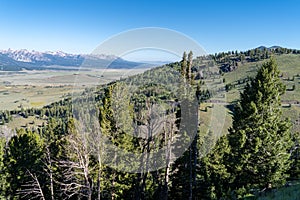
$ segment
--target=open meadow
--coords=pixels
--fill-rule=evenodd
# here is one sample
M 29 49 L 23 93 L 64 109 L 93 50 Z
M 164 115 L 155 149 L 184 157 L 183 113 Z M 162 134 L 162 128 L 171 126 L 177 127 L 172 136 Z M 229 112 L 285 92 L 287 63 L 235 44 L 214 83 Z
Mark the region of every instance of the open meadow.
M 73 92 L 80 92 L 85 88 L 108 83 L 115 80 L 139 73 L 141 73 L 147 69 L 101 69 L 103 70 L 69 71 L 64 70 L 58 71 L 43 70 L 35 71 L 1 72 L 0 75 L 0 110 L 11 110 L 23 107 L 24 108 L 40 108 L 51 103 L 58 101 L 66 97 L 71 96 Z

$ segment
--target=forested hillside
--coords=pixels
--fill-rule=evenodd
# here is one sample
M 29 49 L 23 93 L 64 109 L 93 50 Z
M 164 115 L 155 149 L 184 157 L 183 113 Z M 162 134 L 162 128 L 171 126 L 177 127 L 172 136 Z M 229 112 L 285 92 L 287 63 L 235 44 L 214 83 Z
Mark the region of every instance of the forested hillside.
M 181 62 L 173 63 L 149 70 L 141 74 L 86 90 L 40 109 L 34 108 L 0 111 L 0 199 L 163 199 L 236 199 L 251 196 L 260 197 L 275 189 L 295 183 L 300 178 L 299 125 L 299 104 L 300 58 L 299 51 L 278 47 L 270 48 L 261 47 L 245 52 L 235 51 L 193 58 L 193 52 L 184 53 Z M 19 118 L 31 119 L 30 123 L 13 130 L 9 129 L 11 123 Z M 214 129 L 220 119 L 225 120 L 220 129 Z M 224 115 L 213 114 L 220 108 L 224 108 Z M 121 154 L 114 149 L 110 149 L 111 145 L 123 150 Z M 152 159 L 151 154 L 159 155 Z

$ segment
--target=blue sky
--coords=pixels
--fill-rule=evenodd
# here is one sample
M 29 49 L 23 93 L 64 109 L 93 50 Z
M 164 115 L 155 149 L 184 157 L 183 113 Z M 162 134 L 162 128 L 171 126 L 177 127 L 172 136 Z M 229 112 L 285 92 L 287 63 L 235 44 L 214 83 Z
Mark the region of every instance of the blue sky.
M 25 49 L 43 51 L 49 50 L 53 51 L 60 50 L 73 53 L 88 53 L 92 51 L 102 42 L 111 36 L 130 29 L 146 27 L 159 27 L 171 29 L 184 33 L 195 40 L 209 53 L 232 50 L 244 50 L 263 45 L 269 46 L 274 45 L 300 49 L 300 24 L 299 19 L 300 1 L 251 0 L 205 1 L 198 0 L 192 1 L 168 1 L 158 0 L 146 1 L 138 0 L 134 1 L 110 0 L 101 1 L 75 0 L 0 0 L 0 49 Z

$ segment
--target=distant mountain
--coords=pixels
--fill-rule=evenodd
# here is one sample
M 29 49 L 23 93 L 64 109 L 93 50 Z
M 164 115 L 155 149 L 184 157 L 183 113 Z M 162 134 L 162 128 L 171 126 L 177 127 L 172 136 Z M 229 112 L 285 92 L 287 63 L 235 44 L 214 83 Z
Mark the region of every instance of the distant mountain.
M 72 54 L 65 53 L 60 51 L 54 52 L 47 52 L 29 51 L 25 49 L 19 50 L 13 50 L 10 49 L 6 50 L 0 50 L 0 70 L 5 71 L 16 71 L 24 69 L 30 70 L 55 69 L 62 69 L 66 70 L 80 67 L 99 68 L 112 68 L 117 69 L 126 68 L 147 67 L 151 67 L 152 64 L 143 63 L 128 61 L 120 58 L 113 55 L 102 55 Z
M 280 46 L 272 46 L 267 49 L 274 49 L 283 48 Z
M 258 49 L 263 50 L 268 49 L 266 46 L 260 46 L 255 49 Z
M 280 46 L 274 46 L 268 47 L 264 46 L 260 46 L 255 49 L 258 49 L 262 50 L 266 49 L 270 50 L 274 49 L 283 48 Z
M 159 65 L 163 65 L 175 62 L 173 61 L 139 61 L 143 63 L 151 64 L 159 66 Z

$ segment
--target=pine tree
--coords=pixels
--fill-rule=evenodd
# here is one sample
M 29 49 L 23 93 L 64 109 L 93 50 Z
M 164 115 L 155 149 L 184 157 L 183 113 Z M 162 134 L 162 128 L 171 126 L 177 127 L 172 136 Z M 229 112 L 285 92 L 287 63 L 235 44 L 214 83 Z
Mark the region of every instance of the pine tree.
M 197 184 L 198 188 L 196 195 L 199 199 L 219 199 L 226 196 L 228 192 L 229 188 L 229 184 L 231 177 L 227 170 L 227 168 L 223 160 L 225 156 L 229 152 L 228 141 L 226 135 L 218 140 L 216 144 L 210 152 L 210 153 L 200 159 L 199 165 L 197 167 L 198 176 L 199 176 Z M 206 142 L 208 141 L 203 141 Z
M 282 185 L 287 177 L 286 172 L 289 168 L 290 158 L 289 150 L 292 144 L 290 131 L 291 125 L 289 121 L 282 119 L 280 96 L 284 93 L 285 87 L 279 78 L 279 72 L 275 61 L 273 59 L 263 64 L 256 76 L 251 82 L 247 84 L 239 102 L 235 107 L 233 119 L 233 125 L 228 134 L 228 140 L 230 151 L 225 158 L 224 162 L 228 169 L 227 169 L 233 179 L 230 187 L 238 193 L 244 193 L 251 188 L 263 188 L 268 184 L 274 186 Z
M 191 50 L 188 55 L 187 68 L 187 79 L 189 82 L 190 83 L 191 83 L 192 75 L 191 69 L 192 67 L 193 56 L 193 52 Z
M 292 160 L 291 169 L 289 170 L 290 178 L 295 179 L 300 178 L 300 133 L 296 132 L 298 133 L 294 133 L 293 138 L 294 144 L 291 150 L 292 154 L 291 159 L 292 157 Z
M 28 131 L 27 132 L 22 129 L 18 131 L 18 135 L 12 137 L 8 143 L 4 160 L 5 168 L 7 175 L 7 182 L 9 182 L 10 186 L 6 191 L 6 197 L 9 199 L 13 199 L 17 198 L 23 199 L 21 193 L 22 191 L 27 189 L 27 186 L 31 180 L 31 177 L 29 177 L 27 172 L 34 174 L 43 180 L 42 158 L 43 148 L 43 142 L 40 136 L 34 132 Z M 32 196 L 30 195 L 25 198 L 32 198 Z
M 0 175 L 1 173 L 0 180 L 0 199 L 5 199 L 4 196 L 5 198 L 5 194 L 4 192 L 8 186 L 8 182 L 7 184 L 6 179 L 5 166 L 3 161 L 4 159 L 5 145 L 6 141 L 4 137 L 0 136 Z
M 179 108 L 176 113 L 176 123 L 179 129 L 179 133 L 181 137 L 181 144 L 186 143 L 188 140 L 190 143 L 190 145 L 181 157 L 176 160 L 172 165 L 172 172 L 170 178 L 171 185 L 170 192 L 170 199 L 195 199 L 196 187 L 196 168 L 198 161 L 197 159 L 198 155 L 198 150 L 197 146 L 198 140 L 198 133 L 191 133 L 197 130 L 197 121 L 198 117 L 197 115 L 198 105 L 193 104 L 188 100 L 186 99 L 181 102 L 181 106 Z M 186 118 L 190 122 L 189 126 L 185 126 L 181 121 Z M 184 110 L 184 112 L 181 111 L 183 105 L 188 105 Z M 183 148 L 179 144 L 178 148 Z
M 102 104 L 100 108 L 99 116 L 99 120 L 101 133 L 109 139 L 111 143 L 115 145 L 116 147 L 121 148 L 125 151 L 134 151 L 134 145 L 133 141 L 134 139 L 130 133 L 132 124 L 133 107 L 130 103 L 130 97 L 128 89 L 125 84 L 119 83 L 115 83 L 106 88 L 102 100 Z M 101 183 L 103 188 L 108 192 L 111 199 L 116 199 L 120 196 L 125 194 L 132 197 L 134 192 L 132 189 L 130 192 L 130 188 L 133 188 L 134 182 L 133 183 L 135 174 L 131 174 L 124 172 L 119 171 L 109 166 L 103 166 L 103 169 L 99 169 L 105 173 L 103 177 L 101 177 L 102 182 Z M 129 167 L 124 165 L 123 161 L 119 158 L 116 152 L 112 151 L 113 152 L 109 154 L 111 161 L 115 163 L 115 167 Z
M 181 74 L 183 79 L 187 78 L 186 77 L 187 63 L 187 55 L 185 51 L 183 54 L 183 57 L 181 63 Z

